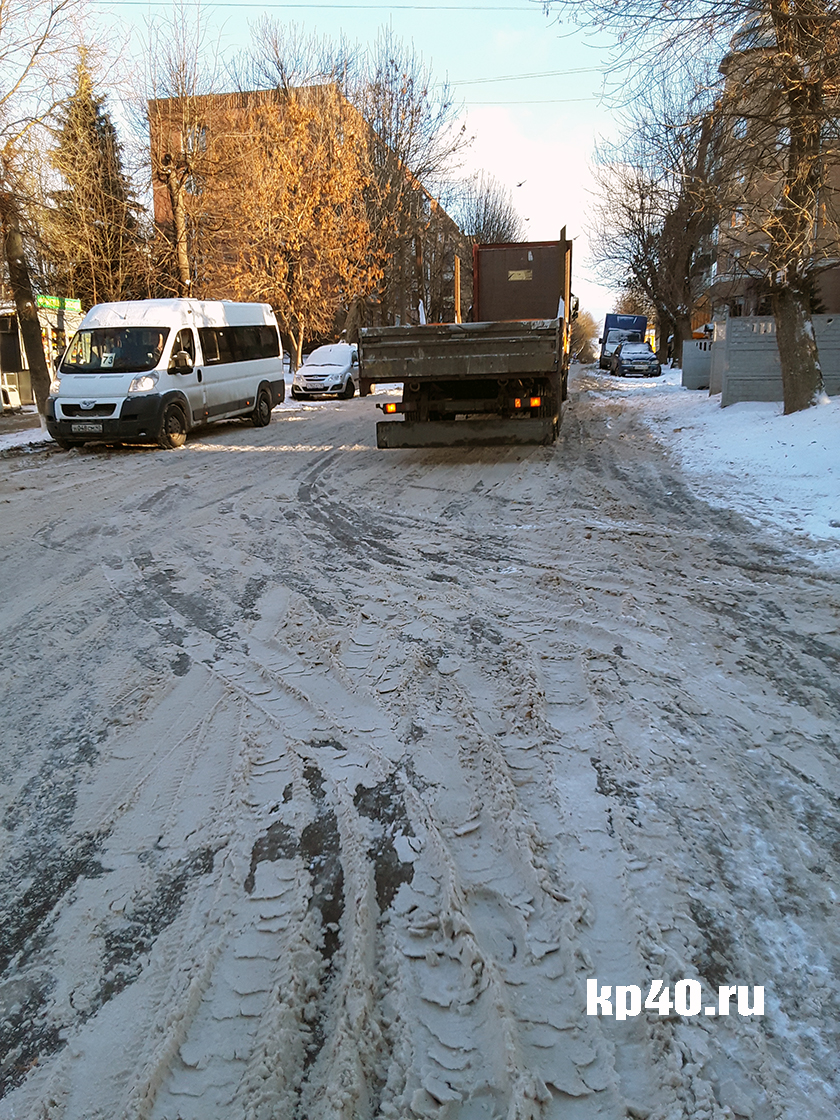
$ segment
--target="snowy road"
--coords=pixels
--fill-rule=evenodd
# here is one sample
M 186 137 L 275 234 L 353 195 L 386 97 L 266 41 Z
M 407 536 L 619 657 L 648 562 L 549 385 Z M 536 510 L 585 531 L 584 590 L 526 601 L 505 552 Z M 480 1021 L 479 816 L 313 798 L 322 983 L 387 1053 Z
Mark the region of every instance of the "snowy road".
M 379 452 L 373 447 L 376 412 L 370 399 L 278 412 L 268 429 L 224 425 L 191 439 L 183 452 L 129 449 L 14 454 L 0 462 L 3 662 L 0 773 L 0 1120 L 410 1120 L 836 1118 L 840 1088 L 839 956 L 840 606 L 838 571 L 814 566 L 740 517 L 701 503 L 632 409 L 603 390 L 573 399 L 554 448 Z M 624 1020 L 586 1015 L 586 979 L 616 986 L 699 980 L 705 1008 L 723 985 L 765 985 L 764 1017 L 643 1014 Z

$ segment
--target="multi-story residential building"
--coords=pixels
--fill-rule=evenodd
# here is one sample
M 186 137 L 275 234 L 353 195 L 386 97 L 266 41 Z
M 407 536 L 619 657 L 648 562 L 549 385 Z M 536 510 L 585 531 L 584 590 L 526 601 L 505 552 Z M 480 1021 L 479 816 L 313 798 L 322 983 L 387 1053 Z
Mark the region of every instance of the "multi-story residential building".
M 790 142 L 785 105 L 774 64 L 777 49 L 773 25 L 761 4 L 733 38 L 719 69 L 724 77 L 723 96 L 715 107 L 717 137 L 712 174 L 717 183 L 720 211 L 717 227 L 699 248 L 695 258 L 701 265 L 697 319 L 710 318 L 715 314 L 746 315 L 769 314 L 771 285 L 775 267 L 772 245 L 786 171 Z M 840 312 L 840 251 L 836 203 L 840 186 L 840 163 L 824 129 L 826 158 L 834 161 L 824 174 L 822 192 L 813 200 L 812 231 L 806 264 L 814 312 Z

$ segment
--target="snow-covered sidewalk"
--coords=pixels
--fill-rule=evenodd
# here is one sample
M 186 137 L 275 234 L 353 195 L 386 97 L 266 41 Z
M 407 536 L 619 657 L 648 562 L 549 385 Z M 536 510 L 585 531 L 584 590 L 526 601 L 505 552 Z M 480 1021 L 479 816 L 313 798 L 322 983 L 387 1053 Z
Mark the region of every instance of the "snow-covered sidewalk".
M 821 405 L 799 414 L 784 417 L 781 403 L 744 402 L 721 409 L 719 396 L 710 397 L 706 391 L 683 389 L 680 369 L 665 370 L 661 379 L 626 380 L 599 375 L 591 368 L 585 372 L 603 384 L 603 394 L 625 393 L 625 403 L 637 412 L 659 442 L 668 448 L 687 472 L 697 494 L 712 505 L 731 508 L 762 524 L 774 523 L 780 530 L 840 544 L 840 398 L 825 398 Z M 598 396 L 599 387 L 585 390 Z

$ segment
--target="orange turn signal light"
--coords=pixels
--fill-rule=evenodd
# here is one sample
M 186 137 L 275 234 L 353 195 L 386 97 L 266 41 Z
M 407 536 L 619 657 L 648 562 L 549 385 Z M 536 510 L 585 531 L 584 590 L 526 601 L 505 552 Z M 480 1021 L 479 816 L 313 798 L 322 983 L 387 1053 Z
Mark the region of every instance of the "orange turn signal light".
M 384 407 L 384 412 L 394 414 L 397 410 L 397 406 L 393 403 L 386 403 Z
M 514 402 L 514 406 L 517 410 L 518 409 L 522 407 L 522 403 L 521 398 L 515 398 Z
M 530 398 L 530 408 L 537 408 L 541 406 L 541 396 L 535 396 Z

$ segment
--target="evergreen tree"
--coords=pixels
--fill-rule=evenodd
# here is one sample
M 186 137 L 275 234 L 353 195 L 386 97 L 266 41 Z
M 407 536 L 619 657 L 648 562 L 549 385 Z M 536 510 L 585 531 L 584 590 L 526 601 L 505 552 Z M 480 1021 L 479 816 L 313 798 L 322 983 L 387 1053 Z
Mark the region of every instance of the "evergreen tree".
M 92 78 L 84 49 L 77 63 L 75 89 L 58 114 L 57 144 L 51 155 L 51 161 L 61 180 L 45 222 L 49 256 L 54 272 L 53 283 L 57 294 L 80 299 L 85 309 L 97 303 L 144 296 L 144 276 L 138 206 L 122 164 L 122 153 L 115 129 L 102 99 L 94 91 Z

